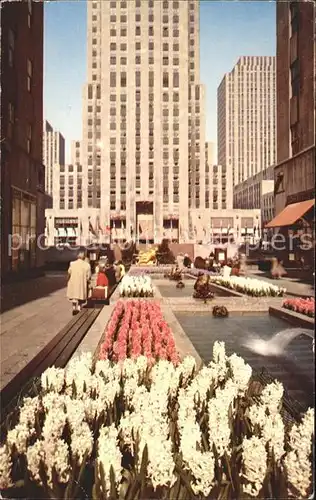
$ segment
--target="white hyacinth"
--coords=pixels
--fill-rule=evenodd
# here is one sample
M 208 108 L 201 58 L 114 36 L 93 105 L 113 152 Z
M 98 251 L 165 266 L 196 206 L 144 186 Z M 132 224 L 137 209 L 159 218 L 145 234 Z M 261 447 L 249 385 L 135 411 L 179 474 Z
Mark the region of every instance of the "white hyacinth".
M 265 448 L 265 444 L 262 440 L 255 436 L 250 437 L 252 438 L 244 438 L 242 445 L 243 453 L 242 457 L 243 463 L 243 475 L 247 482 L 247 483 L 244 487 L 244 492 L 253 497 L 257 497 L 262 488 L 267 469 L 267 453 Z
M 85 422 L 83 422 L 75 428 L 72 433 L 71 438 L 71 447 L 72 455 L 75 456 L 79 464 L 81 464 L 84 456 L 87 452 L 87 456 L 90 457 L 93 449 L 93 435 L 90 429 L 88 424 Z
M 28 469 L 35 481 L 41 482 L 39 471 L 40 471 L 40 466 L 41 460 L 44 464 L 45 462 L 44 440 L 37 440 L 32 446 L 28 447 L 26 454 Z
M 6 445 L 2 446 L 0 446 L 0 490 L 8 488 L 12 486 L 11 473 L 12 467 L 12 463 L 10 451 Z
M 98 441 L 98 445 L 97 460 L 99 468 L 99 475 L 101 464 L 103 467 L 107 491 L 107 494 L 110 490 L 110 470 L 112 465 L 114 472 L 116 485 L 120 484 L 122 473 L 122 469 L 121 464 L 122 456 L 118 446 L 118 432 L 113 423 L 110 427 L 104 427 L 104 426 L 100 429 L 100 433 Z
M 239 356 L 234 353 L 228 358 L 228 362 L 232 373 L 232 378 L 236 385 L 238 389 L 239 394 L 244 394 L 248 387 L 250 379 L 252 375 L 252 369 L 249 364 L 245 363 L 245 361 Z
M 59 483 L 67 483 L 69 480 L 69 474 L 70 470 L 69 461 L 69 452 L 67 443 L 60 439 L 51 439 L 49 440 L 39 440 L 34 443 L 34 445 L 29 447 L 26 454 L 28 469 L 35 480 L 41 483 L 40 475 L 39 473 L 41 460 L 44 463 L 46 472 L 48 484 L 52 487 L 53 486 L 52 475 L 53 468 L 55 469 Z
M 54 439 L 58 439 L 61 437 L 66 424 L 66 413 L 61 409 L 52 409 L 47 413 L 43 427 L 42 434 L 45 440 Z
M 261 394 L 260 398 L 262 403 L 267 409 L 270 415 L 277 414 L 279 411 L 284 391 L 283 385 L 279 381 L 275 381 L 265 386 Z
M 17 424 L 16 427 L 11 430 L 7 432 L 7 442 L 11 449 L 14 445 L 16 448 L 18 453 L 21 454 L 25 453 L 27 448 L 27 444 L 29 439 L 35 432 L 35 428 L 30 428 L 24 424 Z
M 214 443 L 220 457 L 224 455 L 225 451 L 228 453 L 230 452 L 230 440 L 231 436 L 229 416 L 229 409 L 231 405 L 233 405 L 234 400 L 237 396 L 237 390 L 236 386 L 232 384 L 222 389 L 217 389 L 215 397 L 210 399 L 208 404 L 209 424 L 209 445 L 211 450 Z
M 266 417 L 264 424 L 262 428 L 262 437 L 264 442 L 268 444 L 268 448 L 273 451 L 275 459 L 279 462 L 283 456 L 285 452 L 284 447 L 284 424 L 281 416 L 278 412 L 278 414 Z
M 301 496 L 306 496 L 312 480 L 312 464 L 310 459 L 312 442 L 314 437 L 314 409 L 309 409 L 304 415 L 301 425 L 294 424 L 291 430 L 289 443 L 291 447 L 284 460 L 284 463 L 288 478 L 289 483 L 298 491 Z
M 119 288 L 120 296 L 123 297 L 142 296 L 152 297 L 154 294 L 152 283 L 150 276 L 143 275 L 139 276 L 135 276 L 125 275 L 121 281 Z
M 63 389 L 65 381 L 65 373 L 64 369 L 60 368 L 51 367 L 47 368 L 41 376 L 41 385 L 44 391 L 49 391 L 51 390 L 60 393 Z
M 40 400 L 38 396 L 37 396 L 33 398 L 24 398 L 23 403 L 23 405 L 20 410 L 19 423 L 30 427 L 34 427 L 35 425 L 37 412 L 40 410 L 41 405 Z
M 55 469 L 59 482 L 63 483 L 67 483 L 69 480 L 70 465 L 69 464 L 69 451 L 67 443 L 61 439 L 49 439 L 44 441 L 43 447 L 45 454 L 45 464 L 47 468 L 48 485 L 53 486 L 52 478 L 52 474 L 53 468 Z
M 196 361 L 194 357 L 192 356 L 186 356 L 183 360 L 181 364 L 177 368 L 183 377 L 185 381 L 189 378 L 196 369 Z

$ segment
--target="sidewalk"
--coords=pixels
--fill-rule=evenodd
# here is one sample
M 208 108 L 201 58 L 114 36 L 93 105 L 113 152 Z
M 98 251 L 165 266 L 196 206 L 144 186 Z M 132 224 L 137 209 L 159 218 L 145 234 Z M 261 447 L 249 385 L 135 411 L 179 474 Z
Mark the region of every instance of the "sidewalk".
M 1 376 L 0 383 L 0 388 L 4 387 L 13 377 L 18 372 L 55 336 L 72 317 L 71 306 L 66 297 L 66 280 L 65 275 L 55 274 L 21 283 L 16 283 L 2 288 L 3 312 L 0 317 L 1 324 L 0 337 Z
M 287 291 L 287 295 L 300 296 L 298 297 L 315 296 L 314 286 L 309 283 L 304 283 L 300 280 L 296 278 L 292 278 L 284 277 L 278 280 L 273 279 L 267 276 L 267 272 L 256 270 L 248 270 L 247 276 L 259 279 L 278 286 L 286 288 Z

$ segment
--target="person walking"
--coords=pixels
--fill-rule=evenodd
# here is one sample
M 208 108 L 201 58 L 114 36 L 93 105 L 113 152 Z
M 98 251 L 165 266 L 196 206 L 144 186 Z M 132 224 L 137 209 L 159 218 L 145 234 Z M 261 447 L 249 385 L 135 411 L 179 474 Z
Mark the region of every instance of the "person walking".
M 85 256 L 84 252 L 79 252 L 78 255 L 77 260 L 70 263 L 68 271 L 67 297 L 72 303 L 72 311 L 73 315 L 78 314 L 81 310 L 82 306 L 86 303 L 88 296 L 88 289 L 91 277 L 91 270 L 90 265 L 85 260 Z

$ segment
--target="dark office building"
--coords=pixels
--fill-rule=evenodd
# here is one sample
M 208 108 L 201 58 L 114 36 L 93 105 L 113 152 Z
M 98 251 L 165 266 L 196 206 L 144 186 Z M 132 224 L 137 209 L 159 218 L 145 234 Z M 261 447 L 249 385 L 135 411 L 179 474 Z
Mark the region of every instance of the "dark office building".
M 37 244 L 37 238 L 44 233 L 45 207 L 45 174 L 42 160 L 43 128 L 43 2 L 28 1 L 19 2 L 2 2 L 1 9 L 1 192 L 1 271 L 3 279 L 36 273 L 42 265 L 42 254 Z

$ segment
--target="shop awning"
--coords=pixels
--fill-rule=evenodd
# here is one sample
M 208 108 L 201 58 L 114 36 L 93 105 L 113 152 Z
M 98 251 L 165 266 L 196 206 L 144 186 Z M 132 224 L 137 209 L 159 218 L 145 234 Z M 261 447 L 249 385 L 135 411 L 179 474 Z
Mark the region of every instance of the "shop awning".
M 307 213 L 314 205 L 316 199 L 312 199 L 288 205 L 273 219 L 265 226 L 268 228 L 273 228 L 278 227 L 291 226 Z

